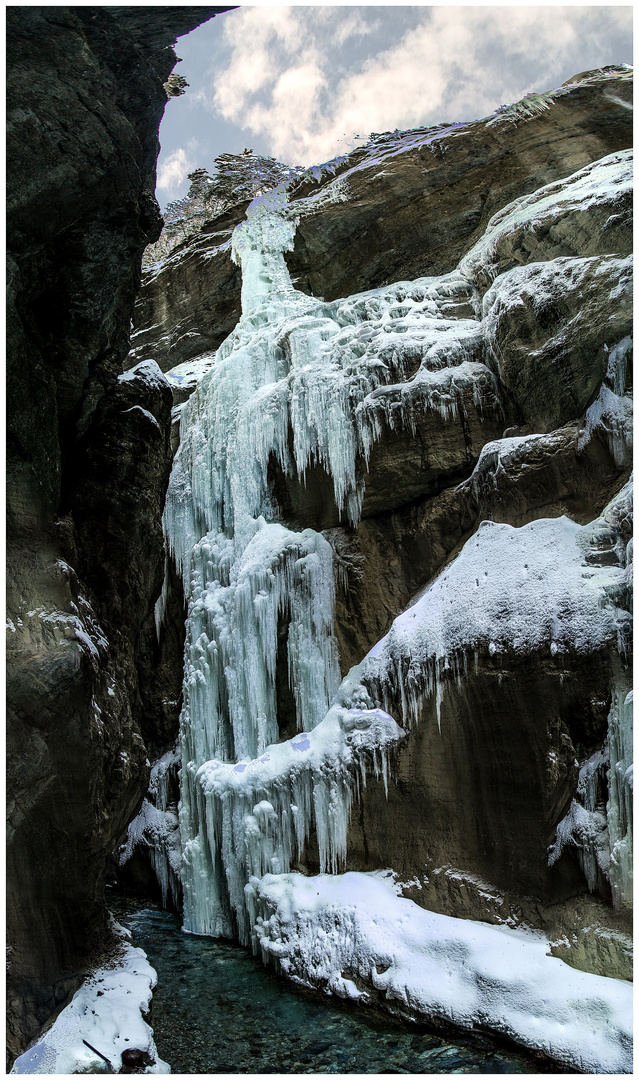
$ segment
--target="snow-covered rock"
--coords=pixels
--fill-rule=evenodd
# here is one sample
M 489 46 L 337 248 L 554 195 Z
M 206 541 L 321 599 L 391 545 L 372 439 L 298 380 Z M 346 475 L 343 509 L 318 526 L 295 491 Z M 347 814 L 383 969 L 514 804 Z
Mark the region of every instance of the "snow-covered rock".
M 64 1074 L 120 1072 L 123 1064 L 122 1054 L 128 1050 L 141 1051 L 143 1067 L 135 1070 L 150 1074 L 170 1074 L 170 1067 L 159 1058 L 153 1038 L 153 1031 L 144 1018 L 148 1015 L 153 990 L 157 982 L 156 972 L 150 965 L 143 950 L 132 946 L 126 940 L 131 934 L 114 922 L 113 927 L 116 938 L 120 938 L 118 953 L 114 960 L 91 973 L 49 1029 L 28 1049 L 16 1059 L 10 1074 L 54 1073 Z
M 396 895 L 391 882 L 378 875 L 349 873 L 339 876 L 268 875 L 251 881 L 247 891 L 255 922 L 255 946 L 266 960 L 295 982 L 362 1003 L 372 1001 L 399 1015 L 451 1023 L 470 1030 L 482 1029 L 506 1037 L 522 1045 L 544 1051 L 551 1057 L 584 1072 L 623 1073 L 632 1071 L 632 987 L 625 982 L 576 971 L 548 953 L 548 944 L 543 935 L 438 915 Z

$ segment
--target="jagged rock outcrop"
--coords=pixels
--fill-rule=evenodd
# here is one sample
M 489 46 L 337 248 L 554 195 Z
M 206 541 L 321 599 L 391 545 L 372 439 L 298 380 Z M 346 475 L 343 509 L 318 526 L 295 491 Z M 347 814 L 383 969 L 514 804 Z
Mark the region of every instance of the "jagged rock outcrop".
M 184 428 L 167 525 L 179 561 L 191 570 L 185 684 L 191 697 L 183 724 L 189 777 L 181 790 L 193 833 L 185 857 L 189 926 L 250 934 L 241 883 L 276 864 L 285 871 L 294 861 L 291 815 L 302 852 L 296 867 L 307 874 L 338 866 L 343 838 L 347 869 L 392 868 L 413 901 L 442 914 L 544 930 L 555 954 L 586 971 L 630 977 L 626 738 L 629 682 L 629 565 L 631 387 L 630 70 L 591 71 L 548 95 L 534 96 L 476 123 L 387 136 L 296 181 L 269 221 L 295 285 L 272 254 L 238 327 L 217 354 L 218 308 L 229 319 L 230 216 L 186 241 L 147 276 L 141 292 L 132 361 L 155 355 L 165 369 Z M 283 579 L 294 592 L 293 564 L 309 595 L 320 585 L 326 549 L 303 530 L 319 530 L 331 546 L 336 589 L 334 630 L 342 674 L 365 661 L 340 687 L 325 728 L 290 740 L 300 703 L 287 688 L 286 635 L 305 620 L 327 637 L 321 604 L 304 616 L 274 599 Z M 244 673 L 252 661 L 232 644 L 240 628 L 270 649 L 280 746 L 232 750 L 223 695 L 251 698 Z M 403 725 L 388 786 L 363 751 L 382 709 Z M 358 744 L 366 787 L 357 787 L 347 768 L 355 719 L 336 719 L 341 707 L 365 714 Z M 240 554 L 233 550 L 232 520 L 269 504 Z M 261 238 L 258 209 L 234 242 L 238 262 L 251 248 L 259 265 Z M 288 638 L 288 677 L 294 689 L 302 652 Z M 324 749 L 335 737 L 328 720 L 343 727 L 339 753 Z M 421 638 L 408 630 L 413 616 L 428 625 Z M 198 300 L 188 309 L 187 290 L 197 278 Z M 394 737 L 390 727 L 379 735 L 383 752 Z M 204 703 L 219 717 L 208 732 Z M 299 840 L 302 816 L 314 827 Z M 205 897 L 198 876 L 212 882 Z
M 9 949 L 8 1052 L 15 1056 L 76 986 L 106 936 L 105 879 L 110 861 L 141 801 L 148 777 L 147 744 L 166 745 L 168 731 L 156 729 L 143 701 L 145 683 L 137 673 L 141 664 L 148 684 L 152 659 L 148 627 L 161 586 L 164 558 L 160 519 L 170 461 L 170 392 L 155 364 L 119 383 L 129 344 L 130 324 L 144 247 L 159 236 L 162 221 L 154 195 L 159 123 L 168 98 L 163 86 L 175 63 L 174 40 L 225 7 L 140 8 L 64 7 L 17 7 L 8 12 L 8 364 L 7 368 L 8 488 L 8 755 L 7 942 Z
M 581 80 L 539 98 L 505 109 L 484 120 L 420 130 L 381 136 L 365 147 L 299 178 L 291 192 L 300 214 L 293 252 L 287 258 L 297 289 L 330 300 L 403 279 L 448 272 L 483 234 L 490 218 L 504 206 L 631 144 L 632 90 L 627 73 L 614 68 L 584 74 Z M 152 357 L 165 370 L 219 346 L 240 316 L 240 274 L 230 260 L 230 238 L 233 227 L 243 219 L 245 206 L 236 207 L 178 246 L 167 261 L 146 272 L 136 308 L 131 364 Z M 627 191 L 621 202 L 608 210 L 605 199 L 595 226 L 599 232 L 606 223 L 612 248 L 597 242 L 593 251 L 628 253 L 628 230 L 619 249 L 619 229 L 630 206 Z M 571 241 L 559 219 L 543 223 L 553 254 L 573 255 Z M 591 255 L 580 234 L 579 214 L 570 217 L 580 252 Z M 540 243 L 528 227 L 526 243 L 532 248 Z

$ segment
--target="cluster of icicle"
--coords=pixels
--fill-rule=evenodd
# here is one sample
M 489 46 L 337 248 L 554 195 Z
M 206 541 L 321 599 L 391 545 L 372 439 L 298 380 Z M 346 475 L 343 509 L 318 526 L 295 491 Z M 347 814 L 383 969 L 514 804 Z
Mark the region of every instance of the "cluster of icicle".
M 192 844 L 186 856 L 200 866 L 204 860 L 218 888 L 203 890 L 192 886 L 193 876 L 185 884 L 185 917 L 209 933 L 229 935 L 235 925 L 240 941 L 249 944 L 251 927 L 246 908 L 246 886 L 252 877 L 261 877 L 266 873 L 287 873 L 302 855 L 314 825 L 320 873 L 337 873 L 346 856 L 347 829 L 352 803 L 365 785 L 368 770 L 388 784 L 390 751 L 405 736 L 394 720 L 380 709 L 348 708 L 335 704 L 318 727 L 272 747 L 251 762 L 223 763 L 218 760 L 206 761 L 196 772 L 197 811 L 206 814 L 206 848 Z
M 590 757 L 580 770 L 576 796 L 572 801 L 568 813 L 557 826 L 556 839 L 549 852 L 549 865 L 554 865 L 566 847 L 574 849 L 590 890 L 595 891 L 603 881 L 609 883 L 613 904 L 616 908 L 631 908 L 633 897 L 632 799 L 633 795 L 632 712 L 633 692 L 616 686 L 608 719 L 608 733 L 605 747 Z
M 617 908 L 632 908 L 633 842 L 632 834 L 633 746 L 632 712 L 633 694 L 629 689 L 627 677 L 620 668 L 613 688 L 606 741 L 603 747 L 583 764 L 580 770 L 577 791 L 566 816 L 557 826 L 555 843 L 549 849 L 549 864 L 553 865 L 567 846 L 574 850 L 592 892 L 604 882 L 609 883 L 613 904 Z M 633 483 L 632 478 L 605 509 L 601 517 L 589 527 L 595 550 L 615 550 L 619 565 L 615 577 L 602 587 L 602 616 L 612 620 L 621 660 L 626 666 L 630 663 L 633 553 L 632 527 L 633 507 Z
M 169 899 L 175 907 L 179 907 L 181 896 L 181 848 L 177 808 L 170 798 L 170 791 L 175 781 L 175 774 L 179 759 L 177 751 L 171 750 L 158 760 L 151 771 L 148 795 L 144 800 L 139 813 L 129 826 L 127 840 L 120 850 L 119 862 L 122 866 L 130 859 L 136 848 L 142 850 L 148 854 L 161 891 L 163 905 L 167 906 Z
M 180 443 L 167 498 L 164 529 L 184 583 L 188 606 L 185 654 L 180 820 L 185 928 L 197 933 L 230 934 L 235 923 L 247 938 L 242 889 L 256 868 L 287 870 L 314 823 L 321 865 L 335 870 L 344 854 L 348 813 L 360 776 L 353 752 L 352 722 L 343 710 L 327 715 L 340 680 L 333 630 L 334 579 L 330 544 L 311 528 L 297 534 L 281 524 L 269 487 L 269 464 L 274 458 L 286 474 L 302 478 L 309 464 L 320 462 L 332 478 L 336 505 L 357 521 L 363 493 L 357 467 L 379 435 L 386 400 L 367 405 L 371 396 L 417 360 L 425 372 L 411 394 L 446 416 L 454 414 L 470 381 L 494 396 L 493 379 L 478 360 L 477 323 L 457 324 L 457 347 L 441 309 L 469 286 L 460 279 L 417 282 L 331 304 L 319 302 L 293 289 L 283 255 L 292 245 L 295 223 L 288 215 L 285 195 L 273 193 L 255 200 L 233 238 L 233 256 L 242 266 L 242 317 L 183 410 Z M 276 667 L 284 633 L 298 728 L 311 735 L 325 716 L 324 735 L 302 762 L 295 739 L 283 745 L 301 767 L 284 770 L 266 791 L 252 788 L 243 772 L 278 751 Z M 357 708 L 362 763 L 386 771 L 385 746 L 402 736 L 393 719 L 379 710 L 372 725 Z M 331 730 L 332 760 L 327 765 L 326 732 Z M 405 419 L 413 407 L 408 398 L 400 407 Z M 243 782 L 220 785 L 229 773 Z

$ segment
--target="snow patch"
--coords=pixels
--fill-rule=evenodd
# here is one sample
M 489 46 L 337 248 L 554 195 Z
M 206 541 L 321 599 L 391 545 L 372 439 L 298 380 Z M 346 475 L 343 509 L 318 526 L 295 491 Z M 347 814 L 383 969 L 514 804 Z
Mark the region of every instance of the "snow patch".
M 142 1017 L 148 1013 L 157 977 L 144 952 L 123 941 L 118 961 L 98 969 L 89 976 L 75 994 L 71 1002 L 59 1015 L 50 1029 L 16 1060 L 11 1070 L 11 1074 L 42 1073 L 71 1074 L 78 1073 L 121 1072 L 123 1050 L 136 1049 L 146 1053 L 152 1063 L 144 1068 L 144 1073 L 170 1073 L 170 1067 L 158 1057 L 152 1030 Z M 125 939 L 131 935 L 114 922 L 114 932 Z M 100 1054 L 90 1050 L 88 1043 Z
M 118 381 L 122 383 L 137 380 L 142 380 L 154 389 L 161 389 L 167 386 L 167 381 L 158 364 L 152 360 L 146 360 L 139 363 L 126 371 L 118 377 Z

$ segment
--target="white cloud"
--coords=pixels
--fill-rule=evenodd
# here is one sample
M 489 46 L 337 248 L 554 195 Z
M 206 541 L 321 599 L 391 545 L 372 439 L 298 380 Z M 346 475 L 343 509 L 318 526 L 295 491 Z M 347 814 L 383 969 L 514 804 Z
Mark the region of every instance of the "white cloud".
M 359 11 L 351 14 L 343 21 L 338 25 L 335 36 L 335 39 L 340 45 L 345 43 L 350 38 L 358 36 L 367 36 L 375 32 L 379 26 L 378 22 L 366 22 Z
M 170 198 L 177 192 L 187 175 L 195 166 L 183 148 L 178 148 L 161 164 L 158 175 L 157 184 L 157 189 L 166 192 Z
M 533 90 L 550 89 L 568 75 L 577 73 L 586 44 L 594 57 L 599 49 L 605 64 L 615 59 L 604 55 L 611 31 L 631 30 L 631 8 L 595 7 L 450 7 L 396 9 L 412 13 L 413 27 L 393 42 L 392 8 L 374 8 L 368 17 L 365 8 L 243 8 L 224 17 L 224 33 L 231 53 L 227 68 L 215 74 L 213 106 L 222 117 L 268 140 L 272 154 L 292 164 L 307 164 L 326 159 L 352 144 L 352 135 L 447 121 L 475 119 Z M 376 33 L 378 42 L 385 31 L 392 44 L 350 66 L 339 51 L 347 42 Z

